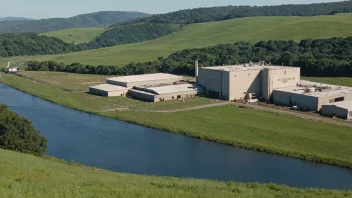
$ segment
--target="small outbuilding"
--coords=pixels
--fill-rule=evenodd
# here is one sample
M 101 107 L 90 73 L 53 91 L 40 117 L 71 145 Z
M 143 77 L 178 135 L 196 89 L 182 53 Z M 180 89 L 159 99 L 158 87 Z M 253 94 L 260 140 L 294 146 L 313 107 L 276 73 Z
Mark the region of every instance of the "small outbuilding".
M 183 80 L 183 78 L 184 77 L 175 75 L 163 73 L 156 73 L 152 74 L 136 75 L 129 76 L 125 76 L 110 78 L 106 79 L 106 83 L 130 88 L 138 86 L 154 86 L 164 84 L 170 84 Z
M 108 84 L 100 84 L 102 85 L 93 86 L 89 87 L 89 93 L 97 95 L 109 97 L 118 96 L 126 96 L 127 93 L 129 89 L 125 87 Z
M 136 87 L 132 89 L 129 91 L 129 95 L 134 98 L 145 101 L 154 102 L 159 102 L 164 101 L 181 99 L 190 98 L 200 94 L 203 93 L 203 88 L 197 84 L 191 84 L 187 83 L 185 84 L 172 85 L 153 87 L 144 88 L 142 87 Z
M 344 119 L 351 120 L 352 118 L 352 101 L 341 101 L 343 102 L 338 102 L 326 105 L 323 105 L 321 110 L 321 114 L 325 116 L 336 117 L 338 117 Z

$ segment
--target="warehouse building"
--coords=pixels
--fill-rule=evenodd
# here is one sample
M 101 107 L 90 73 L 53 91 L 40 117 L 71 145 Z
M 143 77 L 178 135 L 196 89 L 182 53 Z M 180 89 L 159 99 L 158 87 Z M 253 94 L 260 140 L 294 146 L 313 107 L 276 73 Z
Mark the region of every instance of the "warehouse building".
M 129 89 L 125 87 L 108 84 L 100 84 L 102 85 L 93 86 L 89 87 L 89 93 L 91 93 L 97 95 L 109 97 L 118 96 L 125 96 L 127 93 Z
M 124 87 L 132 88 L 138 86 L 148 86 L 164 84 L 170 84 L 183 80 L 183 78 L 184 77 L 175 75 L 163 73 L 154 73 L 154 74 L 134 75 L 130 76 L 126 76 L 110 78 L 107 79 L 106 82 L 108 84 L 116 85 Z
M 271 100 L 273 90 L 279 88 L 294 86 L 300 81 L 300 68 L 294 67 L 274 66 L 264 65 L 263 63 L 255 65 L 253 63 L 241 65 L 208 67 L 198 68 L 198 65 L 196 61 L 196 69 L 197 83 L 201 86 L 205 88 L 206 95 L 231 101 L 234 100 L 243 100 L 249 98 L 250 96 L 261 97 L 267 100 Z
M 320 111 L 323 105 L 331 104 L 336 102 L 347 101 L 352 100 L 352 88 L 340 86 L 324 84 L 307 81 L 300 81 L 296 86 L 283 88 L 279 89 L 275 89 L 273 95 L 273 103 L 275 104 L 289 106 L 296 106 L 303 110 L 307 110 Z
M 182 99 L 194 97 L 194 96 L 199 95 L 203 92 L 203 90 L 198 84 L 194 84 L 187 83 L 183 84 L 179 84 L 162 86 L 150 87 L 135 87 L 129 91 L 129 95 L 134 98 L 145 101 L 152 102 L 158 102 L 172 100 Z
M 352 120 L 352 101 L 344 101 L 340 102 L 337 102 L 332 104 L 324 105 L 322 106 L 321 113 L 322 115 L 332 117 L 338 117 L 343 119 Z

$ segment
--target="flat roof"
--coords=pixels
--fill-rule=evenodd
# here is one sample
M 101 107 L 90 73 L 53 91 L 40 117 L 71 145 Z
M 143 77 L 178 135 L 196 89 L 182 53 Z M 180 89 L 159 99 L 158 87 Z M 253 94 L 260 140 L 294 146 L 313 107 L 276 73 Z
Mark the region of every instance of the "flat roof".
M 164 73 L 154 73 L 152 74 L 134 75 L 129 76 L 125 76 L 109 78 L 107 80 L 122 82 L 128 83 L 135 82 L 151 81 L 160 80 L 173 79 L 177 80 L 180 79 L 184 79 L 182 78 L 184 77 L 175 75 Z
M 108 84 L 99 84 L 101 85 L 91 86 L 90 87 L 90 88 L 97 89 L 99 90 L 111 92 L 112 91 L 119 91 L 126 90 L 130 89 L 125 87 L 119 86 Z
M 255 65 L 244 64 L 240 65 L 235 65 L 221 66 L 203 67 L 200 69 L 206 69 L 224 71 L 241 71 L 256 70 L 267 69 L 271 70 L 286 69 L 299 69 L 298 67 L 280 66 L 270 66 L 266 65 L 260 66 L 262 65 Z
M 350 110 L 352 110 L 352 101 L 340 101 L 342 102 L 337 102 L 327 105 L 330 106 L 334 106 Z
M 197 84 L 195 83 L 189 84 L 191 83 L 188 83 L 186 84 L 171 85 L 167 86 L 151 87 L 150 87 L 145 90 L 148 90 L 154 92 L 159 95 L 163 94 L 174 93 L 181 92 L 194 91 L 203 89 Z
M 298 86 L 286 87 L 287 88 L 274 89 L 274 91 L 280 91 L 293 93 L 310 96 L 315 97 L 325 97 L 338 95 L 352 93 L 352 87 L 349 87 L 334 85 L 327 84 L 314 82 L 301 80 L 297 85 Z M 306 91 L 310 88 L 315 88 L 314 92 L 308 92 Z

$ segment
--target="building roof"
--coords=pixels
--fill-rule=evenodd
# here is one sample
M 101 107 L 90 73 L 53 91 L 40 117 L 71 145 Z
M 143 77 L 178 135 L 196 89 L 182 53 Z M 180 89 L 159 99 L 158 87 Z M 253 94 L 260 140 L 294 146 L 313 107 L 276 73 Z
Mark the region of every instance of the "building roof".
M 262 65 L 255 65 L 243 64 L 241 65 L 235 65 L 221 66 L 203 67 L 202 68 L 202 69 L 206 69 L 222 71 L 241 71 L 256 70 L 267 69 L 271 70 L 284 69 L 299 69 L 298 67 L 280 66 L 270 66 L 266 65 L 260 66 Z
M 151 81 L 171 79 L 180 80 L 184 77 L 175 75 L 163 73 L 155 73 L 153 74 L 147 74 L 139 75 L 125 76 L 109 78 L 107 80 L 122 82 L 128 83 L 135 82 Z
M 282 88 L 276 89 L 274 90 L 280 91 L 293 93 L 310 96 L 315 97 L 321 97 L 336 96 L 349 93 L 352 93 L 352 87 L 347 87 L 343 86 L 333 85 L 326 84 L 302 80 L 302 81 L 299 82 L 297 86 Z M 311 91 L 309 91 L 309 88 L 311 88 Z
M 130 89 L 125 87 L 119 86 L 108 84 L 99 84 L 101 85 L 91 86 L 90 87 L 90 88 L 97 89 L 99 90 L 111 92 L 112 91 L 121 91 Z
M 188 84 L 169 85 L 169 86 L 151 87 L 147 88 L 146 90 L 150 92 L 152 92 L 159 95 L 164 94 L 174 93 L 183 92 L 199 90 L 203 89 L 197 84 L 192 84 L 186 83 Z
M 334 106 L 345 109 L 352 110 L 352 101 L 343 101 L 339 102 L 336 102 L 331 104 L 325 105 L 322 106 Z

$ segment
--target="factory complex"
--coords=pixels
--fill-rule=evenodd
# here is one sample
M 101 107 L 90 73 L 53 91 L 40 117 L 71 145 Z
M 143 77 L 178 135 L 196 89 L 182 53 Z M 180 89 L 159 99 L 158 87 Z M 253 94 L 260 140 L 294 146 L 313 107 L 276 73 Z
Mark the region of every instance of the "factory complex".
M 151 102 L 157 102 L 181 99 L 192 97 L 199 95 L 230 101 L 238 101 L 255 102 L 259 100 L 278 105 L 282 105 L 296 108 L 305 111 L 320 111 L 323 115 L 348 119 L 352 119 L 352 88 L 348 87 L 332 85 L 303 81 L 300 78 L 300 67 L 275 66 L 269 65 L 261 62 L 256 64 L 252 63 L 240 65 L 206 67 L 198 68 L 198 61 L 196 61 L 195 67 L 196 83 L 192 83 L 185 81 L 183 77 L 175 75 L 162 73 L 149 74 L 108 78 L 106 84 L 89 87 L 90 93 L 105 96 L 127 96 L 141 100 Z

